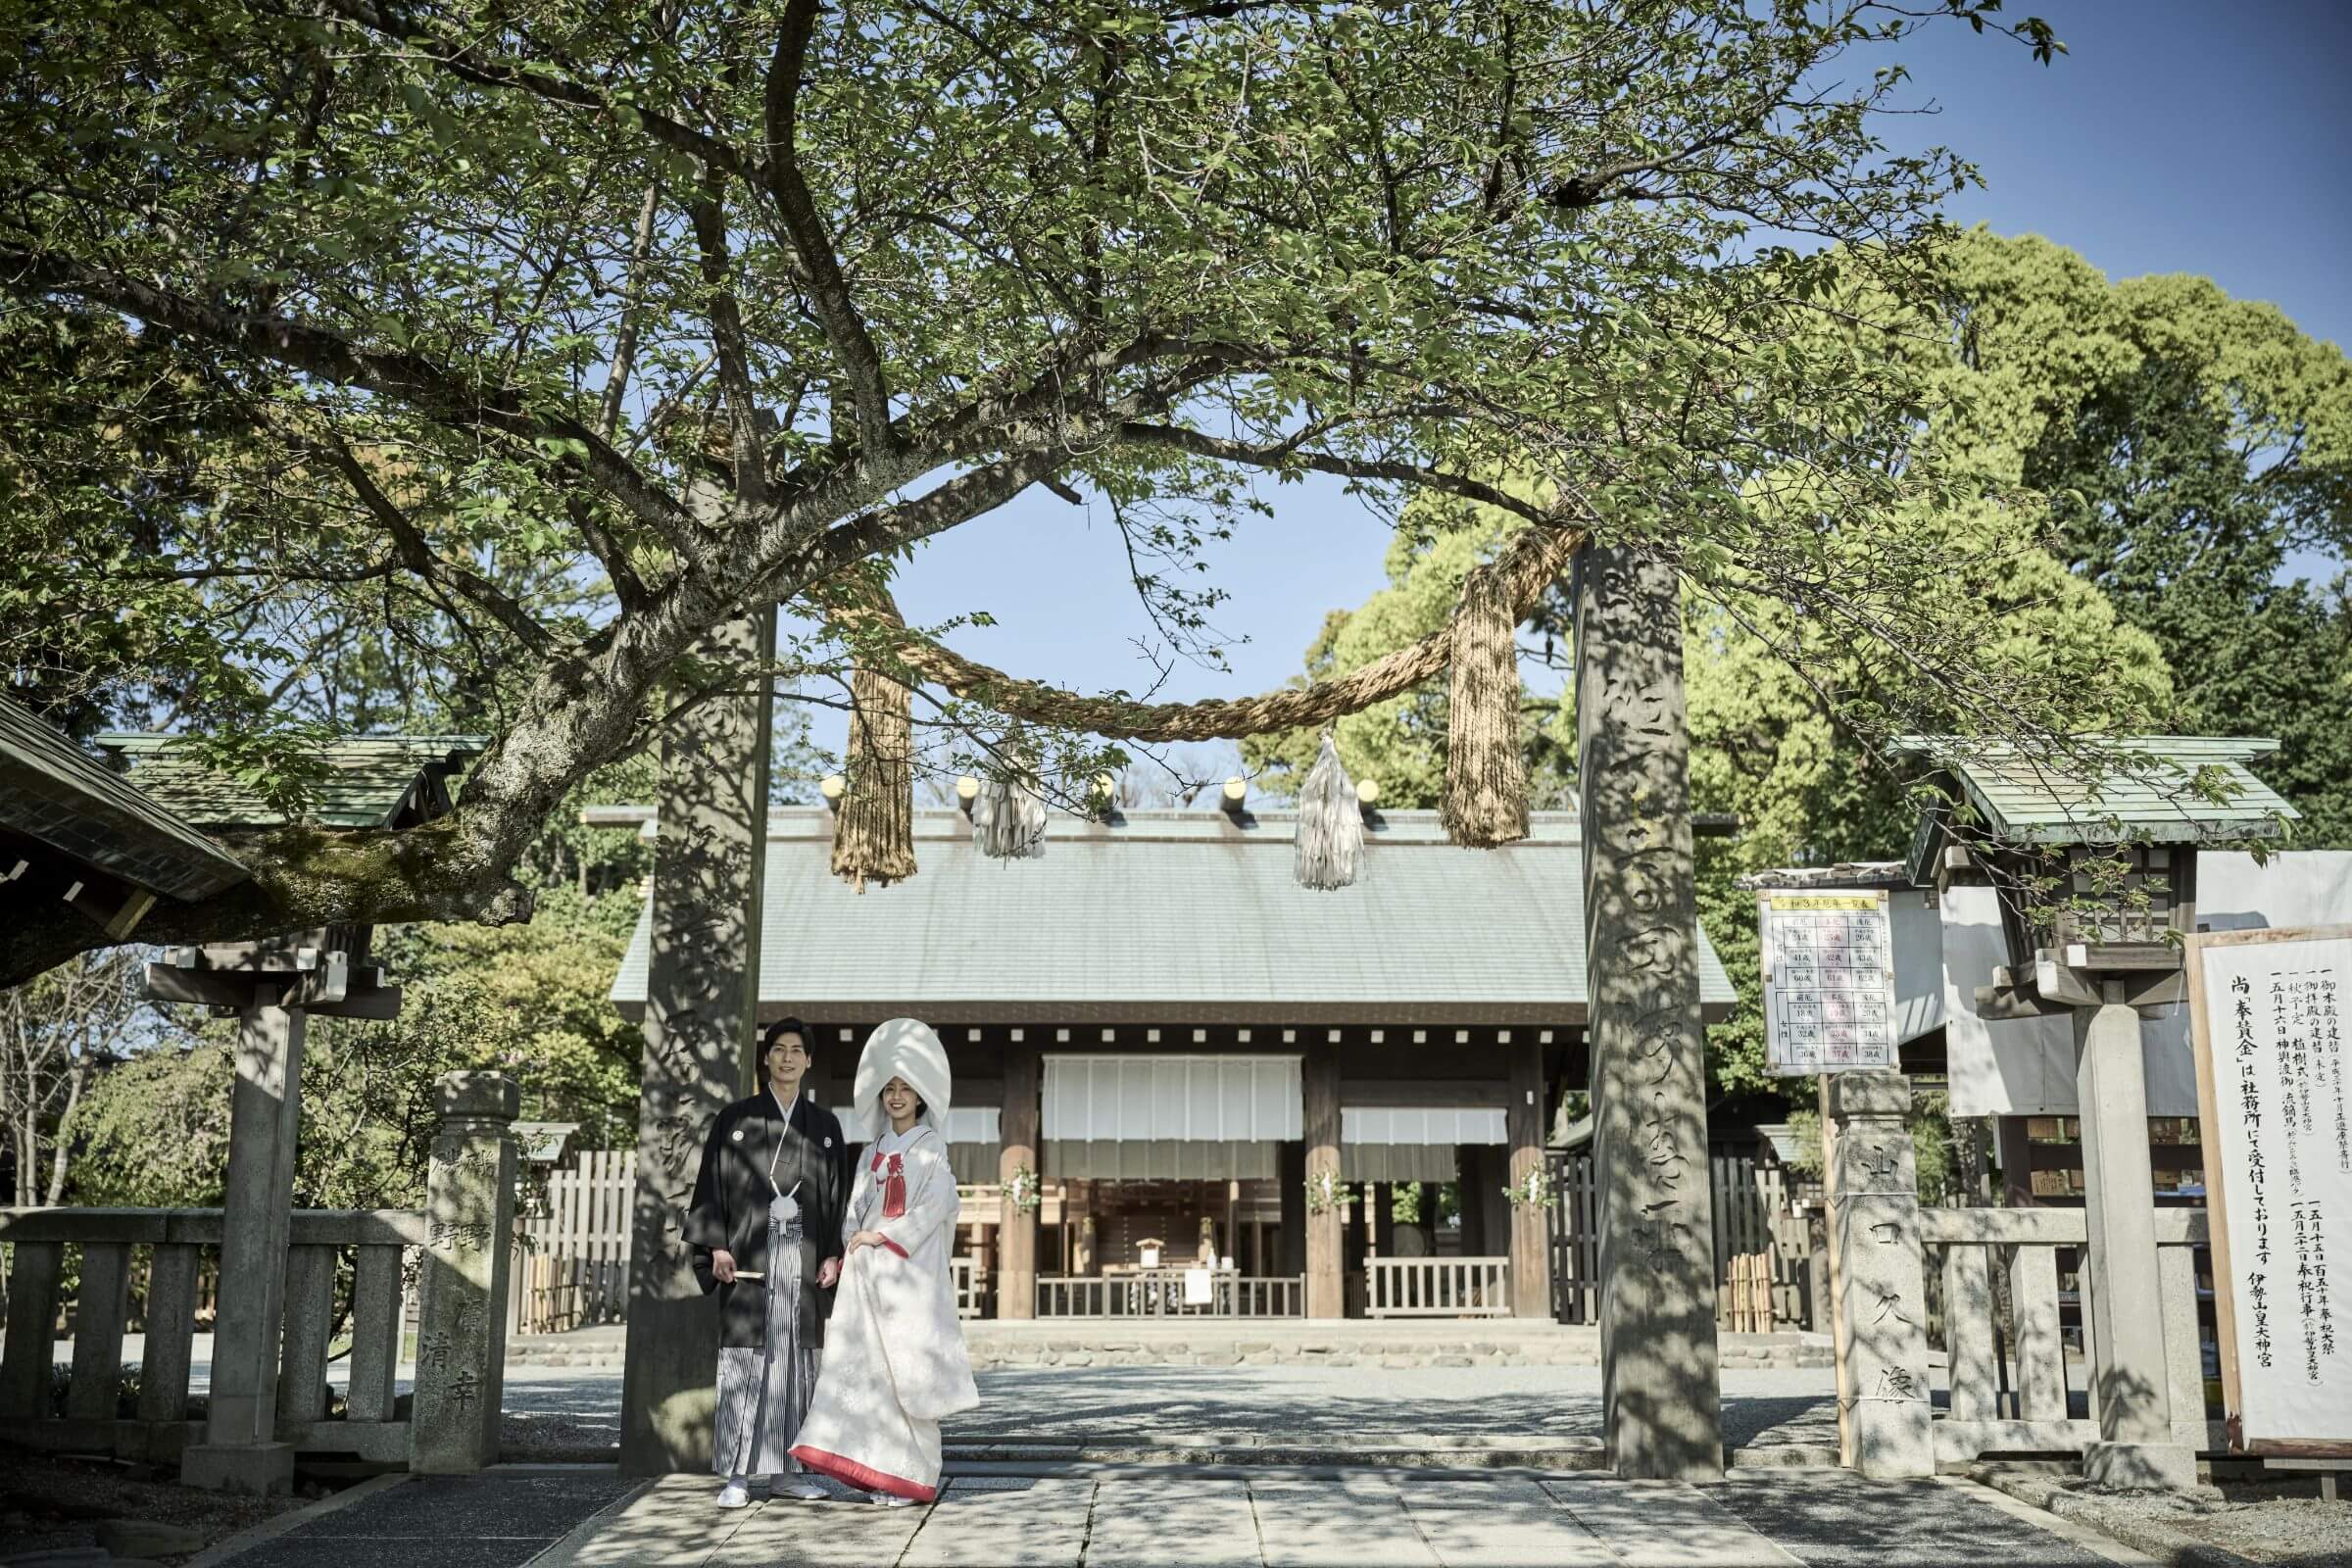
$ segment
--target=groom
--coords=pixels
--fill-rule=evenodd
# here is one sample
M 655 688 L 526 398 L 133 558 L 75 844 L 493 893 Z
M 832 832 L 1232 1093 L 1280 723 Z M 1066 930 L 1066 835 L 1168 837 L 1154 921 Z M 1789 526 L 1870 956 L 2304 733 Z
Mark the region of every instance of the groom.
M 790 1455 L 815 1381 L 819 1349 L 843 1252 L 842 1223 L 850 1186 L 847 1146 L 837 1118 L 801 1092 L 811 1058 L 811 1035 L 800 1020 L 788 1017 L 770 1025 L 762 1038 L 762 1092 L 724 1107 L 711 1124 L 685 1228 L 701 1289 L 718 1294 L 722 1330 L 712 1468 L 728 1480 L 717 1499 L 723 1509 L 747 1505 L 749 1477 L 768 1473 L 784 1494 L 812 1498 L 826 1494 Z

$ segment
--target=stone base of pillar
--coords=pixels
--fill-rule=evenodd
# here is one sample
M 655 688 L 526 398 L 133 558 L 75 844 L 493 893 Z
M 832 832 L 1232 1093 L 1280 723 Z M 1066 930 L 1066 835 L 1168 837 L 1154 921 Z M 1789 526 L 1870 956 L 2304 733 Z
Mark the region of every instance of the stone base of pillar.
M 1935 1476 L 1936 1468 L 1929 1404 L 1917 1399 L 1857 1399 L 1851 1417 L 1854 1447 L 1853 1469 L 1869 1479 L 1915 1479 Z
M 183 1486 L 256 1495 L 284 1494 L 291 1491 L 295 1454 L 293 1446 L 285 1442 L 254 1445 L 199 1445 L 188 1447 L 182 1453 L 180 1482 Z
M 2198 1485 L 2194 1450 L 2183 1445 L 2092 1442 L 2083 1448 L 2083 1471 L 2086 1484 L 2094 1488 L 2123 1491 L 2191 1491 Z

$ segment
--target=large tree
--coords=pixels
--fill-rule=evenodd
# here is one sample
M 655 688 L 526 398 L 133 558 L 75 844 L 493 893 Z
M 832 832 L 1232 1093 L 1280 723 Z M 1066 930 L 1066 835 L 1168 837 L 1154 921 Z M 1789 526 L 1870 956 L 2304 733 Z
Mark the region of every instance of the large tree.
M 1486 501 L 1549 533 L 1644 537 L 1676 552 L 1690 579 L 1801 602 L 1828 626 L 1866 630 L 1923 582 L 1929 564 L 1898 545 L 1854 552 L 1841 533 L 1988 481 L 1913 452 L 1926 392 L 1901 307 L 1937 289 L 1936 204 L 1969 173 L 1949 155 L 1886 155 L 1874 117 L 1902 100 L 1894 45 L 1935 19 L 2000 32 L 1996 0 L 1922 5 L 1500 1 L 1447 7 L 942 0 L 580 3 L 68 0 L 0 22 L 16 67 L 0 109 L 0 293 L 22 315 L 125 325 L 158 373 L 126 377 L 106 356 L 27 394 L 70 439 L 8 452 L 9 610 L 160 624 L 121 660 L 63 661 L 130 682 L 217 687 L 213 724 L 267 771 L 274 689 L 357 641 L 421 651 L 494 737 L 450 819 L 403 834 L 323 837 L 300 825 L 241 840 L 255 880 L 204 904 L 153 913 L 143 936 L 220 938 L 342 919 L 524 918 L 530 900 L 509 874 L 553 808 L 594 767 L 645 745 L 665 711 L 747 678 L 691 658 L 713 624 L 782 600 L 829 613 L 871 594 L 849 581 L 1035 486 L 1111 498 L 1144 546 L 1172 549 L 1250 502 L 1251 474 L 1339 473 L 1389 499 L 1419 493 Z M 1923 609 L 1918 666 L 2030 725 L 2064 699 L 1988 664 L 1955 600 Z M 20 978 L 102 938 L 48 920 L 0 932 L 0 980 Z M 985 706 L 1090 726 L 1101 712 L 1068 695 L 966 673 Z M 1198 606 L 1174 572 L 1137 572 L 1176 629 Z M 136 488 L 156 528 L 125 545 L 103 501 Z M 788 647 L 782 672 L 838 667 L 839 638 Z M 852 652 L 882 658 L 903 639 L 873 620 L 847 625 Z M 1533 483 L 1508 494 L 1477 477 L 1508 458 Z M 148 432 L 207 431 L 195 464 Z M 2013 30 L 2046 60 L 2056 41 L 2031 21 Z M 1170 729 L 1123 708 L 1125 734 Z

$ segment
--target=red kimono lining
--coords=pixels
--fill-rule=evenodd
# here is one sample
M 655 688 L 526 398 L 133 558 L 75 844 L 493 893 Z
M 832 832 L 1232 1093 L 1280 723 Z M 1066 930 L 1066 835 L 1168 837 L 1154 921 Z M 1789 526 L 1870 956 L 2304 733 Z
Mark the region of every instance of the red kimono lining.
M 937 1489 L 881 1472 L 842 1456 L 807 1446 L 798 1446 L 791 1450 L 791 1455 L 807 1467 L 831 1476 L 851 1486 L 926 1502 L 936 1500 Z

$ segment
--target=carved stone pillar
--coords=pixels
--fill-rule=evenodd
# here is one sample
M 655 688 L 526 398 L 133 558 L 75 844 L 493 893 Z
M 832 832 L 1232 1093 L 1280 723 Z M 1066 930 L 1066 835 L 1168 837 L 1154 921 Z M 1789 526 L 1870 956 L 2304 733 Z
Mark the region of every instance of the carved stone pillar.
M 645 1020 L 621 1429 L 621 1470 L 630 1476 L 709 1469 L 714 1409 L 718 1322 L 714 1298 L 701 1295 L 681 1230 L 705 1141 L 716 1111 L 747 1091 L 747 1069 L 756 1050 L 771 705 L 762 680 L 754 696 L 706 700 L 674 721 L 662 742 L 648 998 Z M 704 662 L 746 676 L 773 654 L 773 610 L 721 625 L 697 651 Z
M 427 1198 L 427 1227 L 411 1468 L 425 1474 L 474 1473 L 497 1461 L 502 1412 L 507 1295 L 510 1289 L 517 1150 L 510 1129 L 519 1110 L 519 1088 L 496 1072 L 458 1072 L 442 1076 L 436 1087 L 440 1125 L 431 1150 Z
M 1632 548 L 1594 546 L 1578 559 L 1576 670 L 1595 1178 L 1599 1188 L 1600 1342 L 1606 1449 L 1619 1476 L 1698 1481 L 1720 1477 L 1723 1468 L 1713 1250 L 1682 659 L 1682 628 L 1676 573 L 1668 563 Z
M 1906 1123 L 1911 1099 L 1909 1079 L 1899 1072 L 1875 1070 L 1829 1075 L 1825 1102 L 1836 1132 L 1829 1145 L 1837 1161 L 1831 1214 L 1837 1272 L 1838 1348 L 1844 1364 L 1838 1382 L 1846 1416 L 1840 1429 L 1846 1463 L 1871 1478 L 1928 1477 L 1936 1472 L 1928 1372 L 1924 1253 L 1920 1236 L 1914 1148 Z

